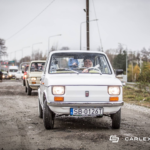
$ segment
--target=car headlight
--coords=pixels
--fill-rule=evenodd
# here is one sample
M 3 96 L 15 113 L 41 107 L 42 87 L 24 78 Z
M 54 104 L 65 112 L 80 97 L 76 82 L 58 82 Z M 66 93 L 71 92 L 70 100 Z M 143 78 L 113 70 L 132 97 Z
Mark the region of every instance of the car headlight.
M 30 79 L 33 81 L 36 81 L 38 79 L 34 77 Z M 26 78 L 26 77 L 25 76 L 25 78 Z
M 10 73 L 9 76 L 12 76 Z
M 113 95 L 119 95 L 120 93 L 120 87 L 115 86 L 117 87 L 113 86 L 109 86 L 108 89 L 108 94 Z
M 55 95 L 63 95 L 65 92 L 65 87 L 63 86 L 53 86 L 52 89 L 52 93 Z

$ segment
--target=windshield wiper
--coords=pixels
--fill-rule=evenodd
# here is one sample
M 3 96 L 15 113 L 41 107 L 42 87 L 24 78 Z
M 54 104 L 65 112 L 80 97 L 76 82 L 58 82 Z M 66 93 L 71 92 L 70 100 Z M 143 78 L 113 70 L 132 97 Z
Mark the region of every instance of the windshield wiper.
M 78 71 L 74 71 L 74 70 L 67 68 L 63 68 L 67 71 L 72 71 L 78 74 L 80 73 Z
M 80 72 L 76 71 L 72 70 L 73 69 L 65 68 L 61 68 L 56 70 L 57 71 L 70 71 L 74 72 L 78 74 Z

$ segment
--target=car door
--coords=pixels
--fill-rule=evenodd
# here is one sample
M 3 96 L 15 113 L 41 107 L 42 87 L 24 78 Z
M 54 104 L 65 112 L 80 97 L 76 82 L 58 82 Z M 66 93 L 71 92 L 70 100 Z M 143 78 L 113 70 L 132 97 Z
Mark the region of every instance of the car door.
M 18 71 L 15 73 L 15 76 L 18 80 L 19 76 L 19 71 Z
M 39 95 L 40 98 L 40 102 L 42 107 L 43 105 L 43 98 L 45 87 L 45 81 L 46 71 L 48 60 L 48 58 L 47 58 L 43 72 L 41 76 L 41 77 L 40 81 L 41 79 L 40 86 L 40 94 L 39 92 L 40 96 Z
M 21 74 L 19 70 L 18 72 L 18 79 L 22 78 L 21 77 Z

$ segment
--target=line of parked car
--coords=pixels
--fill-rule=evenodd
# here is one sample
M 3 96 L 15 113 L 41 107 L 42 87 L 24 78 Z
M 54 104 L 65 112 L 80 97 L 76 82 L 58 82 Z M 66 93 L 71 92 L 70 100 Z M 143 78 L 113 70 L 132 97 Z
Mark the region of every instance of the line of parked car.
M 38 90 L 38 114 L 40 118 L 43 118 L 44 125 L 46 129 L 54 129 L 54 121 L 56 116 L 62 116 L 62 115 L 74 117 L 95 117 L 100 118 L 104 116 L 109 116 L 112 120 L 112 128 L 116 129 L 120 129 L 121 117 L 121 108 L 123 104 L 123 99 L 122 92 L 123 94 L 122 86 L 123 86 L 120 80 L 116 78 L 116 75 L 122 74 L 124 70 L 118 69 L 115 73 L 108 58 L 105 53 L 97 51 L 79 51 L 54 51 L 49 54 L 46 61 L 39 60 L 33 61 L 27 66 L 23 72 L 23 86 L 25 86 L 25 92 L 29 95 L 31 95 L 33 90 Z
M 12 74 L 11 76 L 8 72 L 4 71 L 2 72 L 3 74 L 2 78 L 5 79 L 10 79 L 14 78 L 14 79 L 18 80 L 23 78 L 23 75 L 22 71 L 17 71 L 12 78 Z
M 18 66 L 9 66 L 8 69 L 8 71 L 4 71 L 2 72 L 3 74 L 2 78 L 5 79 L 13 79 L 11 78 L 17 79 L 15 80 L 22 79 L 23 78 L 23 74 L 21 70 L 18 71 Z

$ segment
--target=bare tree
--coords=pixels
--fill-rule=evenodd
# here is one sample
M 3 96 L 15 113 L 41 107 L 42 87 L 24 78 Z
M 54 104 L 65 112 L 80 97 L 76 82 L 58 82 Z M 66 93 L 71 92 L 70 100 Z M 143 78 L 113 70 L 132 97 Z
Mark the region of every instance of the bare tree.
M 42 60 L 46 60 L 47 58 L 47 54 L 46 52 L 42 58 Z
M 0 38 L 0 57 L 8 54 L 7 53 L 7 51 L 6 53 L 7 47 L 5 45 L 5 40 Z
M 116 54 L 115 55 L 116 51 L 115 53 L 116 50 L 114 49 L 108 49 L 108 51 L 107 49 L 105 53 L 107 54 L 107 55 L 112 65 L 113 65 L 114 58 Z
M 69 50 L 69 47 L 65 46 L 64 46 L 60 49 L 63 50 Z
M 31 61 L 31 57 L 30 56 L 26 56 L 22 58 L 21 58 L 19 62 L 19 64 L 23 62 L 30 62 Z
M 147 50 L 145 47 L 141 50 L 142 60 L 147 62 L 150 61 L 150 48 Z

